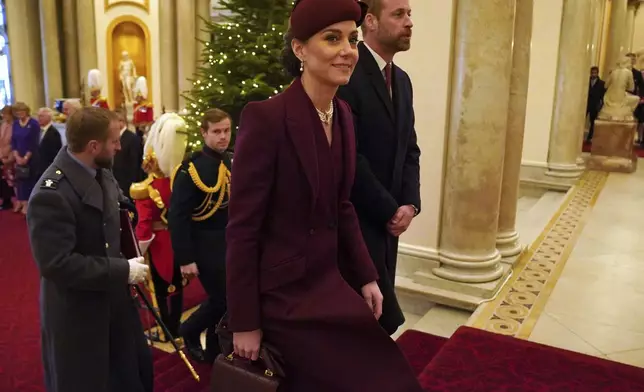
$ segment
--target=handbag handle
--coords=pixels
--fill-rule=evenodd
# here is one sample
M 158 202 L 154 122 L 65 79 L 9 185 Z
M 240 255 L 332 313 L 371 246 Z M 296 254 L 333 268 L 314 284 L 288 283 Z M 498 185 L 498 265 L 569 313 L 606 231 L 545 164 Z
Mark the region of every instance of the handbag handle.
M 285 374 L 283 364 L 284 362 L 281 355 L 277 349 L 269 343 L 265 341 L 261 342 L 259 357 L 265 368 L 265 375 L 285 377 Z M 227 318 L 227 314 L 225 314 L 216 327 L 216 334 L 218 334 L 221 351 L 226 357 L 226 359 L 233 360 L 233 333 L 228 329 Z
M 264 368 L 265 366 L 264 375 L 267 377 L 274 377 L 275 375 L 275 373 L 267 366 L 266 365 L 264 361 L 261 362 L 264 362 Z M 234 358 L 234 354 L 232 352 L 225 357 L 227 361 L 233 362 Z M 262 359 L 261 356 L 260 359 Z

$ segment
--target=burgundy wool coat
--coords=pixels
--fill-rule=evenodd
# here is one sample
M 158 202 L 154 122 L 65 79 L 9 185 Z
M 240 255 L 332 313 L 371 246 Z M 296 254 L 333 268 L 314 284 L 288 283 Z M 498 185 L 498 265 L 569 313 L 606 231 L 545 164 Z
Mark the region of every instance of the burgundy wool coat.
M 368 391 L 391 392 L 422 392 L 406 360 L 394 342 L 380 326 L 362 297 L 347 284 L 338 270 L 338 259 L 343 258 L 355 280 L 363 285 L 377 280 L 378 276 L 363 240 L 354 208 L 349 199 L 355 171 L 356 151 L 352 116 L 349 105 L 335 98 L 334 142 L 329 147 L 315 109 L 298 78 L 285 92 L 263 102 L 249 103 L 242 113 L 234 157 L 227 237 L 227 297 L 230 330 L 238 332 L 261 329 L 265 340 L 273 344 L 285 358 L 287 381 L 284 390 L 291 392 L 359 392 Z

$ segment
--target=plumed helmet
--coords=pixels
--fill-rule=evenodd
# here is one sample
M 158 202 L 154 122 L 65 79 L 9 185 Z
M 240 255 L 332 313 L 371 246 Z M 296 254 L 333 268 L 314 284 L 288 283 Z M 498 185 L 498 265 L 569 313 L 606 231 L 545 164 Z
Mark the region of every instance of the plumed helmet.
M 102 88 L 102 81 L 101 72 L 97 69 L 93 69 L 88 72 L 87 80 L 87 84 L 90 91 L 100 91 Z
M 136 97 L 140 96 L 144 99 L 148 99 L 148 94 L 147 79 L 143 76 L 139 76 L 136 80 L 134 88 L 134 93 Z
M 185 153 L 188 135 L 186 129 L 186 124 L 184 119 L 176 113 L 165 113 L 155 121 L 148 132 L 144 150 L 147 159 L 152 156 L 156 157 L 157 164 L 160 171 L 166 176 L 170 176 L 174 168 L 181 164 Z

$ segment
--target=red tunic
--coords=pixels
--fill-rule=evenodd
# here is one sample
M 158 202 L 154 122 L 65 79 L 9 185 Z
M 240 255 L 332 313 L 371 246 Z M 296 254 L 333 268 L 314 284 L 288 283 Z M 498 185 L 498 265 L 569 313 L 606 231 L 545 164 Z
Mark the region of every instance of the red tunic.
M 155 190 L 159 193 L 160 200 L 154 200 L 153 195 L 144 199 L 135 200 L 135 204 L 138 212 L 138 223 L 136 227 L 136 235 L 139 241 L 146 241 L 151 239 L 154 233 L 154 239 L 148 249 L 150 255 L 150 259 L 161 278 L 169 285 L 173 283 L 174 260 L 170 237 L 165 217 L 170 201 L 171 192 L 170 185 L 170 178 L 155 178 L 150 185 Z
M 104 109 L 109 110 L 109 106 L 106 99 L 104 97 L 100 96 L 98 97 L 94 97 L 90 98 L 90 105 L 94 107 L 100 107 Z
M 151 103 L 144 102 L 140 104 L 136 103 L 134 107 L 133 122 L 135 126 L 148 124 L 153 122 L 154 120 L 153 107 Z

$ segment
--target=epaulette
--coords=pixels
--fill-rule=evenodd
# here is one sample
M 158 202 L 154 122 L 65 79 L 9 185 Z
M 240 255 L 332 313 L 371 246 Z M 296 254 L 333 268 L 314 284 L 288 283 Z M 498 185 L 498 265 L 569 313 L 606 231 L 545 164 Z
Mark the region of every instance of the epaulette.
M 57 168 L 49 170 L 43 175 L 41 185 L 40 184 L 41 189 L 47 189 L 56 190 L 59 182 L 64 176 L 63 172 Z
M 145 180 L 141 182 L 133 183 L 130 188 L 130 195 L 132 199 L 137 200 L 141 200 L 146 199 L 150 197 L 149 192 L 149 186 L 153 180 L 153 176 L 149 176 Z

